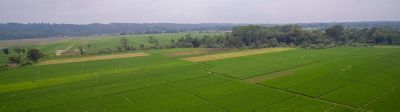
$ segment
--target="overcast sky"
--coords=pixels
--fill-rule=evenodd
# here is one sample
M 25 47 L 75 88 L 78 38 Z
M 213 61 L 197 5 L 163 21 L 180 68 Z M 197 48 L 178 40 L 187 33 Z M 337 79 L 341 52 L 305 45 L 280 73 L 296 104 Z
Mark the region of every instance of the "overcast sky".
M 0 0 L 0 23 L 13 22 L 32 23 L 32 22 L 85 24 L 90 23 L 110 23 L 114 22 L 145 23 L 298 23 L 321 22 L 367 21 L 389 21 L 400 20 L 400 0 Z

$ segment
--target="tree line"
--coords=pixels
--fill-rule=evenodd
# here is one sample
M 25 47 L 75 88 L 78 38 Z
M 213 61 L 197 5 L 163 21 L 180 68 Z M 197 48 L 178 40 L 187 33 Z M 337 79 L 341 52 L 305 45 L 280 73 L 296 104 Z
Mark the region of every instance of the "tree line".
M 169 44 L 160 44 L 159 40 L 149 35 L 148 42 L 154 46 L 145 47 L 143 43 L 137 48 L 129 44 L 128 38 L 120 38 L 120 44 L 114 48 L 100 49 L 98 50 L 97 54 L 101 54 L 115 52 L 123 52 L 133 50 L 160 49 L 177 48 L 196 48 L 200 47 L 207 48 L 256 48 L 279 47 L 294 47 L 315 48 L 315 49 L 347 45 L 350 46 L 361 46 L 384 45 L 400 45 L 400 30 L 395 28 L 382 27 L 360 28 L 356 28 L 346 27 L 342 25 L 336 25 L 323 29 L 314 29 L 304 28 L 299 25 L 269 26 L 250 25 L 246 26 L 240 26 L 232 28 L 232 30 L 223 34 L 215 35 L 196 36 L 189 34 L 177 39 L 172 39 Z M 15 55 L 10 55 L 9 62 L 21 66 L 29 65 L 36 62 L 45 55 L 36 49 L 27 50 L 20 48 L 14 48 Z M 8 56 L 10 53 L 10 48 L 5 48 L 1 51 Z M 80 54 L 84 55 L 85 51 L 83 47 L 79 47 Z M 7 64 L 0 65 L 0 70 L 7 68 Z M 87 48 L 91 47 L 88 43 Z
M 234 26 L 238 26 L 235 24 L 186 24 L 164 23 L 145 23 L 141 24 L 137 23 L 125 23 L 95 24 L 78 25 L 74 24 L 61 24 L 39 23 L 31 23 L 27 24 L 15 23 L 0 24 L 0 40 L 22 39 L 35 38 L 60 37 L 82 36 L 99 35 L 116 35 L 139 34 L 146 34 L 169 33 L 185 32 L 198 31 L 226 31 L 230 30 Z
M 382 45 L 400 45 L 400 33 L 399 29 L 378 27 L 366 28 L 349 28 L 342 25 L 337 25 L 324 29 L 305 29 L 298 25 L 290 25 L 269 27 L 253 25 L 234 27 L 231 32 L 228 32 L 222 35 L 218 35 L 212 36 L 206 35 L 202 37 L 195 37 L 189 34 L 176 40 L 171 40 L 171 45 L 175 47 L 189 47 L 194 48 L 198 47 L 213 48 L 263 48 L 268 47 L 291 46 L 297 46 L 309 48 L 322 48 L 339 46 L 344 45 L 359 46 Z
M 17 48 L 12 49 L 14 50 L 14 54 L 10 54 L 10 48 L 3 48 L 2 51 L 4 55 L 10 55 L 8 59 L 9 63 L 1 64 L 0 65 L 0 71 L 7 70 L 10 66 L 11 65 L 15 64 L 17 67 L 21 67 L 31 65 L 34 63 L 38 62 L 41 58 L 45 57 L 45 54 L 40 51 L 41 50 L 36 49 L 32 49 L 26 50 L 27 49 L 17 47 Z
M 135 34 L 145 34 L 168 33 L 184 32 L 199 31 L 230 31 L 233 27 L 247 25 L 245 24 L 214 23 L 202 24 L 185 24 L 163 23 L 145 23 L 141 24 L 137 23 L 119 23 L 101 24 L 97 23 L 93 24 L 84 24 L 80 25 L 74 24 L 61 24 L 39 23 L 30 23 L 26 24 L 16 23 L 6 23 L 4 24 L 0 23 L 0 40 L 21 39 L 35 38 L 58 37 L 84 36 L 93 35 L 114 35 L 118 34 L 122 35 Z M 377 27 L 382 28 L 387 27 L 396 28 L 396 29 L 400 28 L 400 21 L 377 21 L 375 22 L 345 22 L 339 23 L 346 27 L 353 28 L 368 28 Z M 300 23 L 298 25 L 304 28 L 309 29 L 324 29 L 332 26 L 338 23 Z M 260 26 L 269 27 L 274 26 L 279 24 L 259 24 Z

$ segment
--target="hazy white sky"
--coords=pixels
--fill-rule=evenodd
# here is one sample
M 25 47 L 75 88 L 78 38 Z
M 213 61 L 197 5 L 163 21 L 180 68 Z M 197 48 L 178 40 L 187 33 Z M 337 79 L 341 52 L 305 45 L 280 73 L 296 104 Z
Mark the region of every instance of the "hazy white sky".
M 400 0 L 0 0 L 0 23 L 13 22 L 31 23 L 34 22 L 59 23 L 73 23 L 77 24 L 98 23 L 124 22 L 137 23 L 231 23 L 293 23 L 316 22 L 333 22 L 356 21 L 375 21 L 400 20 Z

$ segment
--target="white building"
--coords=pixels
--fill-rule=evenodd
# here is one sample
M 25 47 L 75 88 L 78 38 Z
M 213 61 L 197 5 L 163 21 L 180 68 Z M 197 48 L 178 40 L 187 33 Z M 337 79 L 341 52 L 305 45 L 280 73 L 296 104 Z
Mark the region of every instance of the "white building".
M 57 56 L 61 56 L 63 52 L 63 50 L 56 50 L 55 55 Z

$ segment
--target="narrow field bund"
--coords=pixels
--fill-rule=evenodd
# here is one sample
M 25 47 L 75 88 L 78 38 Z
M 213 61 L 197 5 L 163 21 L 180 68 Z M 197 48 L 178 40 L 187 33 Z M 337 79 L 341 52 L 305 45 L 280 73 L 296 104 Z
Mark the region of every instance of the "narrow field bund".
M 184 58 L 182 59 L 184 60 L 192 62 L 202 62 L 214 60 L 218 60 L 230 58 L 233 58 L 246 56 L 255 55 L 269 53 L 280 52 L 284 51 L 293 50 L 297 48 L 265 48 L 263 49 L 255 49 L 242 51 L 236 52 L 227 53 L 217 54 L 207 55 L 194 57 Z
M 48 65 L 57 64 L 70 63 L 79 62 L 88 61 L 101 60 L 114 59 L 123 58 L 138 57 L 147 56 L 151 54 L 143 53 L 127 53 L 125 54 L 116 54 L 110 55 L 94 56 L 82 57 L 76 58 L 60 59 L 48 60 L 40 62 L 36 65 Z
M 360 111 L 367 111 L 366 109 L 357 107 L 353 107 L 353 106 L 340 103 L 336 102 L 330 101 L 316 97 L 314 97 L 308 96 L 303 94 L 290 91 L 289 91 L 285 89 L 278 88 L 269 86 L 256 83 L 254 83 L 244 80 L 232 77 L 229 77 L 223 74 L 213 72 L 209 71 L 211 73 L 217 75 L 219 75 L 230 78 L 233 80 L 242 81 L 249 84 L 259 87 L 261 87 L 275 90 L 275 91 L 284 93 L 292 95 L 291 97 L 286 98 L 282 100 L 268 105 L 264 105 L 264 106 L 265 107 L 252 110 L 257 112 L 261 110 L 261 112 L 266 111 L 270 111 L 268 110 L 263 110 L 261 109 L 265 108 L 275 104 L 283 102 L 294 97 L 302 97 L 309 100 L 313 100 L 315 102 L 320 102 L 325 104 L 329 104 L 333 106 L 341 106 L 346 108 L 347 109 L 355 110 Z M 332 107 L 328 107 L 330 108 L 326 108 L 323 110 L 328 110 Z M 293 109 L 292 111 L 294 111 Z M 329 112 L 331 111 L 327 111 Z
M 293 68 L 289 69 L 288 69 L 276 72 L 268 73 L 268 74 L 250 78 L 244 79 L 242 79 L 243 81 L 249 83 L 267 87 L 277 89 L 294 94 L 307 97 L 321 101 L 328 102 L 334 105 L 330 108 L 332 109 L 327 109 L 327 111 L 336 111 L 336 109 L 339 109 L 345 107 L 348 109 L 354 110 L 367 111 L 365 107 L 376 100 L 380 99 L 385 94 L 379 95 L 378 96 L 380 97 L 375 97 L 371 102 L 371 100 L 367 103 L 361 107 L 359 106 L 352 105 L 347 102 L 336 101 L 328 100 L 319 96 L 316 97 L 305 93 L 296 91 L 288 90 L 288 88 L 285 88 L 275 87 L 263 84 L 257 82 L 268 82 L 268 80 L 271 80 L 276 78 L 285 77 L 292 77 L 293 74 L 289 75 L 291 72 L 295 72 L 297 71 L 292 71 Z M 385 60 L 392 59 L 394 60 L 391 62 L 396 62 L 394 56 L 399 54 L 389 49 L 382 49 L 383 51 L 377 54 L 369 54 L 373 52 L 366 52 L 360 53 L 352 52 L 353 56 L 357 56 L 358 59 L 360 55 L 366 58 L 361 60 L 370 60 L 368 61 L 363 61 L 358 65 L 361 66 L 370 66 L 370 64 L 375 62 L 375 61 L 379 61 L 376 59 L 381 59 L 381 61 L 383 61 L 382 58 Z M 344 78 L 347 80 L 354 80 L 359 81 L 365 78 L 366 77 L 373 76 L 374 73 L 370 73 L 370 75 L 368 75 L 364 76 L 362 72 L 356 72 L 358 71 L 351 72 L 354 67 L 350 66 L 353 64 L 343 64 L 341 65 L 345 65 L 343 69 L 338 69 L 339 71 L 337 72 L 344 72 L 351 71 L 348 73 L 353 73 L 347 75 L 343 74 L 336 76 L 334 75 L 335 78 L 340 78 L 338 79 Z M 345 62 L 349 62 L 351 63 L 352 58 L 348 58 Z M 231 74 L 221 73 L 221 75 L 229 75 Z M 345 86 L 340 86 L 339 88 L 333 90 L 335 90 L 345 87 Z M 324 60 L 328 62 L 333 61 L 331 60 Z M 220 72 L 211 71 L 214 73 L 218 73 Z M 241 64 L 242 66 L 246 66 L 246 64 Z M 293 67 L 296 68 L 302 68 L 301 66 L 299 67 Z M 351 84 L 350 82 L 350 84 L 346 84 L 346 87 L 347 86 Z M 384 50 L 388 50 L 390 52 L 384 51 Z M 371 57 L 370 55 L 375 55 L 375 57 L 373 56 Z M 340 56 L 339 57 L 335 57 L 341 59 Z M 372 58 L 374 60 L 370 62 Z M 368 70 L 373 70 L 373 68 L 372 68 Z M 375 50 L 380 50 L 378 49 L 372 49 Z M 241 80 L 241 79 L 235 78 L 236 79 Z M 384 62 L 380 62 L 381 63 L 386 63 Z M 342 76 L 346 76 L 347 77 L 342 77 Z M 346 78 L 350 78 L 351 79 L 346 79 Z M 354 53 L 358 54 L 354 55 Z M 394 64 L 390 64 L 388 65 L 392 65 Z M 381 68 L 383 67 L 379 67 L 377 68 Z M 329 91 L 329 93 L 331 92 L 333 91 Z M 334 74 L 336 74 L 335 71 Z M 299 83 L 302 84 L 304 83 Z M 363 88 L 358 88 L 361 89 Z M 351 93 L 354 94 L 356 93 Z
M 320 63 L 318 62 L 313 62 L 315 63 L 304 64 L 306 65 L 295 66 L 295 67 L 282 70 L 270 73 L 264 74 L 265 75 L 260 75 L 255 77 L 244 79 L 245 82 L 255 84 L 260 82 L 264 82 L 270 80 L 281 77 L 285 77 L 291 75 L 292 72 L 296 72 L 296 69 L 304 66 L 311 65 L 316 63 Z

